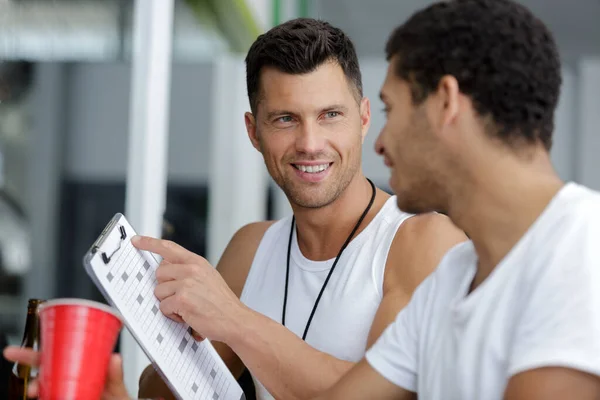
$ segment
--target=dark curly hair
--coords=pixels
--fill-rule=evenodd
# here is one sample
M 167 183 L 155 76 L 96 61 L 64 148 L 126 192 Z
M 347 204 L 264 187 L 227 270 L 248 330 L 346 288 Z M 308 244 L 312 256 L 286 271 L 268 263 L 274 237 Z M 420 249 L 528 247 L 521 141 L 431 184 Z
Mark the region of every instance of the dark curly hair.
M 313 71 L 325 62 L 330 60 L 338 63 L 342 69 L 347 79 L 354 89 L 358 100 L 362 99 L 362 80 L 355 48 L 348 36 L 341 30 L 324 21 L 308 18 L 299 18 L 288 21 L 273 28 L 258 37 L 249 50 L 245 59 L 246 65 L 247 91 L 252 112 L 256 113 L 260 93 L 260 75 L 263 67 L 272 67 L 282 72 L 290 74 L 305 74 Z
M 494 123 L 494 134 L 509 144 L 516 144 L 524 140 L 528 143 L 542 142 L 548 151 L 552 144 L 552 134 L 554 127 L 554 112 L 558 101 L 561 83 L 560 60 L 557 48 L 552 35 L 545 25 L 525 7 L 509 0 L 452 0 L 435 4 L 415 14 L 392 33 L 386 47 L 388 61 L 396 55 L 396 74 L 410 84 L 414 103 L 420 104 L 436 89 L 441 77 L 451 74 L 458 80 L 460 91 L 471 98 L 478 113 L 483 117 L 491 117 Z

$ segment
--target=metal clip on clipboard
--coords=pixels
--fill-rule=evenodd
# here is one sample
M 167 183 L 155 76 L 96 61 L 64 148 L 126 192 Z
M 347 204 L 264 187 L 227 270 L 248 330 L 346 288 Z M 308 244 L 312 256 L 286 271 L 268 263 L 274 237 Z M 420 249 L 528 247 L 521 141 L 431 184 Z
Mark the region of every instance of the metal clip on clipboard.
M 108 265 L 111 259 L 121 247 L 123 242 L 127 237 L 127 235 L 124 225 L 119 225 L 120 238 L 118 244 L 115 250 L 113 250 L 109 256 L 106 252 L 101 252 L 101 257 L 103 262 Z M 116 222 L 117 221 L 112 221 L 113 223 L 106 226 L 106 227 L 96 242 L 92 246 L 90 251 L 94 255 L 102 245 L 107 238 L 107 234 L 112 228 Z

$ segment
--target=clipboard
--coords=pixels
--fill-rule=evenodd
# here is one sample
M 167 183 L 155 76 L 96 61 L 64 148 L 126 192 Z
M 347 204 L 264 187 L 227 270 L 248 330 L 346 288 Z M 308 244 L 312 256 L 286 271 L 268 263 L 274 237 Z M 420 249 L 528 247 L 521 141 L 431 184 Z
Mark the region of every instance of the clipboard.
M 176 322 L 165 317 L 159 310 L 159 302 L 153 293 L 156 285 L 155 271 L 159 264 L 152 253 L 136 249 L 130 241 L 136 233 L 123 214 L 117 212 L 83 258 L 85 270 L 108 302 L 121 313 L 125 325 L 152 363 L 154 367 L 178 399 L 183 400 L 244 400 L 245 396 L 241 388 L 208 339 L 198 342 L 191 336 L 191 328 L 185 324 Z

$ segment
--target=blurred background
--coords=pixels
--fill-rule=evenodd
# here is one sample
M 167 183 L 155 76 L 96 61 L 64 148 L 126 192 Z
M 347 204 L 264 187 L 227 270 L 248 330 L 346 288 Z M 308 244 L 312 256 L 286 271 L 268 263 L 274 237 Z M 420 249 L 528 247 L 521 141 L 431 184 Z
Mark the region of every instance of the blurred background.
M 387 66 L 384 56 L 384 44 L 392 29 L 430 1 L 420 0 L 169 0 L 0 0 L 0 331 L 7 333 L 12 344 L 20 342 L 28 298 L 76 297 L 103 300 L 82 267 L 81 258 L 115 212 L 137 213 L 133 222 L 142 233 L 163 235 L 216 262 L 229 238 L 242 225 L 257 219 L 278 218 L 290 212 L 285 199 L 267 175 L 260 156 L 251 148 L 243 125 L 243 113 L 248 110 L 243 58 L 255 37 L 275 24 L 299 16 L 319 17 L 340 27 L 354 40 L 360 57 L 365 93 L 371 99 L 373 122 L 364 150 L 364 172 L 380 187 L 387 188 L 388 172 L 372 147 L 384 119 L 378 94 Z M 556 121 L 555 143 L 552 156 L 560 176 L 600 189 L 600 56 L 600 0 L 522 0 L 554 31 L 563 59 L 564 86 Z M 131 155 L 146 151 L 148 142 L 157 158 L 137 167 Z M 143 178 L 151 182 L 154 175 L 157 181 L 148 190 L 127 190 L 128 185 Z M 136 34 L 153 32 L 157 26 L 169 33 L 162 43 L 142 34 L 136 43 Z M 165 136 L 168 146 L 153 147 L 146 132 Z M 144 214 L 155 213 L 147 218 L 160 223 L 146 229 Z M 167 59 L 169 68 L 150 68 L 161 61 Z M 155 12 L 172 9 L 172 18 Z M 149 208 L 141 206 L 145 200 L 155 205 Z

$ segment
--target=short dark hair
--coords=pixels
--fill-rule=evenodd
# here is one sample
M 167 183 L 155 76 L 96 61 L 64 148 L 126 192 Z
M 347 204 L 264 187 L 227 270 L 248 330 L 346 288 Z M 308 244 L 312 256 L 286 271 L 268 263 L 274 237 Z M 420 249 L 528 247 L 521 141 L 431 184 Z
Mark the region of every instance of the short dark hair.
M 358 98 L 362 98 L 362 79 L 355 47 L 347 35 L 341 30 L 324 21 L 308 18 L 299 18 L 288 21 L 273 28 L 258 37 L 249 50 L 245 60 L 246 66 L 247 88 L 251 109 L 255 113 L 259 102 L 260 80 L 261 71 L 265 67 L 272 67 L 282 72 L 290 74 L 305 74 L 313 71 L 327 61 L 333 61 L 340 65 L 349 83 L 353 85 Z
M 554 112 L 558 101 L 561 83 L 560 58 L 551 31 L 525 7 L 510 0 L 452 0 L 434 4 L 415 14 L 391 34 L 386 47 L 388 61 L 397 55 L 396 74 L 410 84 L 414 103 L 418 104 L 424 101 L 431 92 L 436 90 L 440 80 L 445 75 L 453 75 L 459 83 L 460 91 L 471 98 L 479 115 L 492 118 L 496 135 L 509 144 L 521 142 L 534 143 L 540 140 L 549 151 L 552 144 L 552 132 L 554 128 Z

